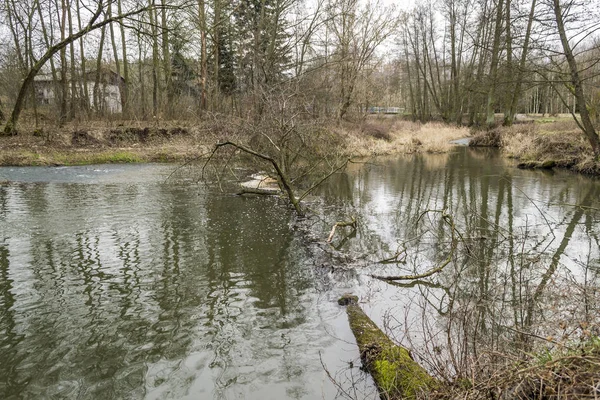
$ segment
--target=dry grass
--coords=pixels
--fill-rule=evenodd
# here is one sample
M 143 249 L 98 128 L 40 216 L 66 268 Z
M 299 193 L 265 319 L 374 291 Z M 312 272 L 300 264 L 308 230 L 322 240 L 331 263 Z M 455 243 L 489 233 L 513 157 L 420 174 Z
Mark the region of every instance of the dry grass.
M 588 141 L 573 121 L 559 121 L 545 124 L 535 124 L 529 131 L 522 131 L 512 128 L 506 129 L 501 138 L 503 150 L 507 156 L 523 162 L 536 162 L 540 163 L 551 162 L 561 168 L 571 169 L 577 172 L 589 174 L 600 174 L 600 163 L 595 159 Z
M 544 164 L 572 170 L 580 173 L 596 175 L 600 174 L 600 161 L 596 160 L 586 138 L 573 120 L 562 118 L 545 122 L 537 119 L 535 123 L 518 124 L 511 127 L 499 127 L 489 131 L 474 132 L 474 136 L 470 144 L 472 146 L 483 146 L 500 147 L 507 157 L 517 159 L 522 165 L 534 168 Z
M 349 155 L 360 156 L 388 155 L 392 154 L 425 152 L 430 153 L 444 153 L 450 151 L 454 146 L 450 141 L 470 136 L 468 128 L 456 127 L 435 122 L 424 124 L 406 121 L 394 120 L 376 120 L 375 122 L 367 121 L 360 130 L 347 125 L 334 129 L 346 138 L 347 145 L 346 151 Z
M 500 399 L 598 399 L 600 395 L 600 338 L 594 336 L 577 343 L 572 349 L 546 349 L 530 354 L 526 359 L 517 359 L 507 356 L 503 357 L 498 354 L 494 355 L 498 363 L 488 365 L 488 371 L 484 374 L 474 372 L 469 379 L 462 379 L 446 384 L 436 393 L 427 397 L 435 399 L 457 399 L 480 400 L 493 398 Z

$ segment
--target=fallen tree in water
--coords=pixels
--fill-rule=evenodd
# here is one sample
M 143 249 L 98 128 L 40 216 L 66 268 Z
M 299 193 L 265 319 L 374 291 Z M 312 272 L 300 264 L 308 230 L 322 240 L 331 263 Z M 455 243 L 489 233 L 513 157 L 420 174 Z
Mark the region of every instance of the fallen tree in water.
M 439 384 L 429 373 L 413 359 L 409 350 L 392 342 L 363 311 L 358 304 L 358 296 L 346 295 L 338 300 L 338 304 L 347 306 L 347 313 L 351 329 L 356 339 L 359 348 L 361 360 L 365 369 L 371 374 L 380 394 L 382 399 L 407 399 L 416 398 L 419 394 L 431 392 Z
M 290 168 L 284 168 L 282 164 L 274 157 L 257 151 L 247 146 L 230 141 L 225 141 L 215 145 L 210 155 L 203 165 L 203 174 L 205 168 L 211 161 L 216 152 L 223 147 L 230 147 L 252 156 L 260 160 L 268 162 L 272 167 L 277 177 L 277 181 L 283 193 L 285 193 L 290 203 L 294 208 L 298 216 L 303 217 L 305 214 L 300 203 L 304 198 L 334 174 L 344 169 L 351 160 L 347 159 L 337 165 L 332 166 L 330 170 L 315 183 L 305 190 L 302 195 L 296 196 L 295 191 L 292 185 L 293 180 L 289 177 L 287 172 Z M 260 194 L 266 194 L 264 190 L 260 191 L 258 187 L 251 193 Z

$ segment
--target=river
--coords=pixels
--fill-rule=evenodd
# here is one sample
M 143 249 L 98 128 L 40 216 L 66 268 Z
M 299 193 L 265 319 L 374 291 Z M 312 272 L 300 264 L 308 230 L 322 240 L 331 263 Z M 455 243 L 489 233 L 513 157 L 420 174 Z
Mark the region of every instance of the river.
M 278 198 L 237 196 L 194 182 L 193 172 L 165 165 L 111 165 L 76 167 L 0 168 L 0 298 L 0 398 L 262 399 L 335 399 L 338 389 L 355 390 L 355 398 L 377 398 L 370 380 L 359 369 L 358 353 L 343 310 L 334 300 L 349 290 L 359 294 L 368 313 L 400 340 L 426 350 L 428 333 L 443 328 L 455 310 L 469 310 L 480 319 L 449 334 L 458 337 L 475 328 L 487 330 L 490 324 L 521 328 L 528 322 L 546 320 L 545 307 L 562 298 L 556 294 L 570 282 L 576 283 L 569 295 L 575 305 L 558 310 L 565 319 L 598 314 L 597 303 L 599 181 L 563 172 L 521 171 L 494 152 L 459 148 L 451 154 L 403 156 L 355 164 L 326 184 L 308 206 L 317 217 L 298 223 L 292 211 Z M 421 272 L 440 263 L 450 252 L 453 231 L 440 218 L 442 208 L 450 215 L 461 240 L 452 254 L 452 266 L 425 284 L 395 287 L 369 276 Z M 358 231 L 339 231 L 331 246 L 323 244 L 333 222 L 357 215 Z M 508 331 L 500 329 L 480 337 L 500 343 Z M 377 263 L 398 254 L 403 263 Z M 306 226 L 319 244 L 307 244 Z M 450 346 L 438 356 L 441 363 Z M 439 368 L 435 359 L 428 368 Z

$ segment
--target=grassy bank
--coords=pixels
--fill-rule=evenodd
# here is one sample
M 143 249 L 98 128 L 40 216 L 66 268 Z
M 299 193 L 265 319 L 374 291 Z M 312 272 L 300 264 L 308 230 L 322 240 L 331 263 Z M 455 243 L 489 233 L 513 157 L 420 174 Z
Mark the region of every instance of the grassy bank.
M 525 168 L 549 168 L 556 167 L 566 169 L 585 174 L 600 175 L 600 162 L 594 156 L 587 140 L 574 121 L 569 117 L 553 118 L 538 119 L 527 123 L 517 124 L 511 127 L 500 127 L 492 130 L 475 133 L 471 142 L 471 146 L 487 146 L 500 147 L 506 156 L 517 160 L 519 166 Z
M 0 166 L 37 166 L 148 162 L 183 162 L 206 155 L 213 144 L 219 141 L 235 139 L 242 142 L 252 141 L 251 134 L 241 133 L 244 121 L 215 121 L 205 122 L 180 122 L 162 123 L 149 126 L 142 122 L 112 122 L 73 124 L 59 130 L 55 128 L 38 129 L 34 127 L 24 127 L 18 136 L 0 136 Z M 380 118 L 357 122 L 346 122 L 339 124 L 328 122 L 317 123 L 313 127 L 336 139 L 330 142 L 339 147 L 335 151 L 346 156 L 367 156 L 422 152 L 448 152 L 452 147 L 449 141 L 470 135 L 467 129 L 447 126 L 439 123 L 420 124 L 392 118 Z
M 0 136 L 0 166 L 39 166 L 62 165 L 78 165 L 112 163 L 161 162 L 181 162 L 204 155 L 209 150 L 201 139 L 202 133 L 200 129 L 178 124 L 149 127 L 136 123 L 101 126 L 92 123 L 85 125 L 72 125 L 60 130 L 56 129 L 25 129 L 17 136 Z
M 385 155 L 419 153 L 444 153 L 453 149 L 452 140 L 473 136 L 471 145 L 501 147 L 506 156 L 515 159 L 520 166 L 528 168 L 566 168 L 580 173 L 600 175 L 600 162 L 596 160 L 586 139 L 570 117 L 532 119 L 509 128 L 501 127 L 488 131 L 471 132 L 465 127 L 458 127 L 435 122 L 424 124 L 393 118 L 376 117 L 356 122 L 344 122 L 339 124 L 329 121 L 317 122 L 311 126 L 333 139 L 327 145 L 337 147 L 332 151 L 347 157 L 363 157 Z M 183 162 L 205 156 L 217 141 L 236 139 L 241 142 L 251 142 L 253 137 L 244 130 L 244 121 L 234 121 L 229 119 L 198 122 L 163 122 L 148 127 L 147 122 L 131 121 L 112 121 L 70 125 L 60 130 L 52 128 L 42 130 L 32 127 L 24 128 L 19 136 L 0 136 L 0 166 L 16 166 L 80 165 L 89 164 L 151 162 Z
M 396 119 L 377 118 L 369 120 L 358 126 L 342 126 L 336 128 L 336 133 L 345 138 L 347 154 L 353 156 L 364 156 L 421 153 L 444 153 L 450 151 L 454 146 L 450 141 L 470 136 L 469 128 L 453 126 L 436 122 L 432 122 L 424 124 Z
M 191 158 L 196 155 L 189 152 L 180 152 L 176 149 L 168 148 L 155 148 L 151 147 L 137 148 L 95 149 L 69 149 L 53 147 L 40 147 L 33 149 L 0 149 L 0 166 L 59 166 L 119 163 L 162 162 L 181 162 Z

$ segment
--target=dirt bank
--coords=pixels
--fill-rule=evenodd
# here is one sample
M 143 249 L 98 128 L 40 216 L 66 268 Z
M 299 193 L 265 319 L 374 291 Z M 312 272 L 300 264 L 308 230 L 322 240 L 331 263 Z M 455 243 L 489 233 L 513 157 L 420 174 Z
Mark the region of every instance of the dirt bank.
M 183 162 L 205 156 L 214 143 L 234 137 L 241 142 L 250 141 L 251 137 L 241 137 L 236 127 L 243 125 L 243 121 L 216 120 L 207 122 L 163 122 L 149 126 L 142 122 L 102 122 L 70 125 L 60 130 L 53 128 L 23 128 L 18 136 L 0 136 L 0 165 L 9 166 L 79 165 L 84 164 L 145 162 Z M 315 124 L 314 128 L 336 137 L 335 142 L 339 153 L 350 157 L 422 152 L 448 152 L 454 147 L 449 141 L 470 135 L 468 130 L 436 123 L 422 124 L 394 119 L 367 119 L 366 121 L 337 123 L 324 122 Z
M 0 166 L 73 165 L 109 163 L 154 162 L 180 162 L 205 155 L 210 146 L 202 139 L 203 133 L 200 129 L 189 126 L 178 125 L 154 127 L 131 125 L 123 125 L 104 127 L 92 126 L 73 126 L 60 130 L 34 130 L 24 131 L 17 136 L 0 136 Z

